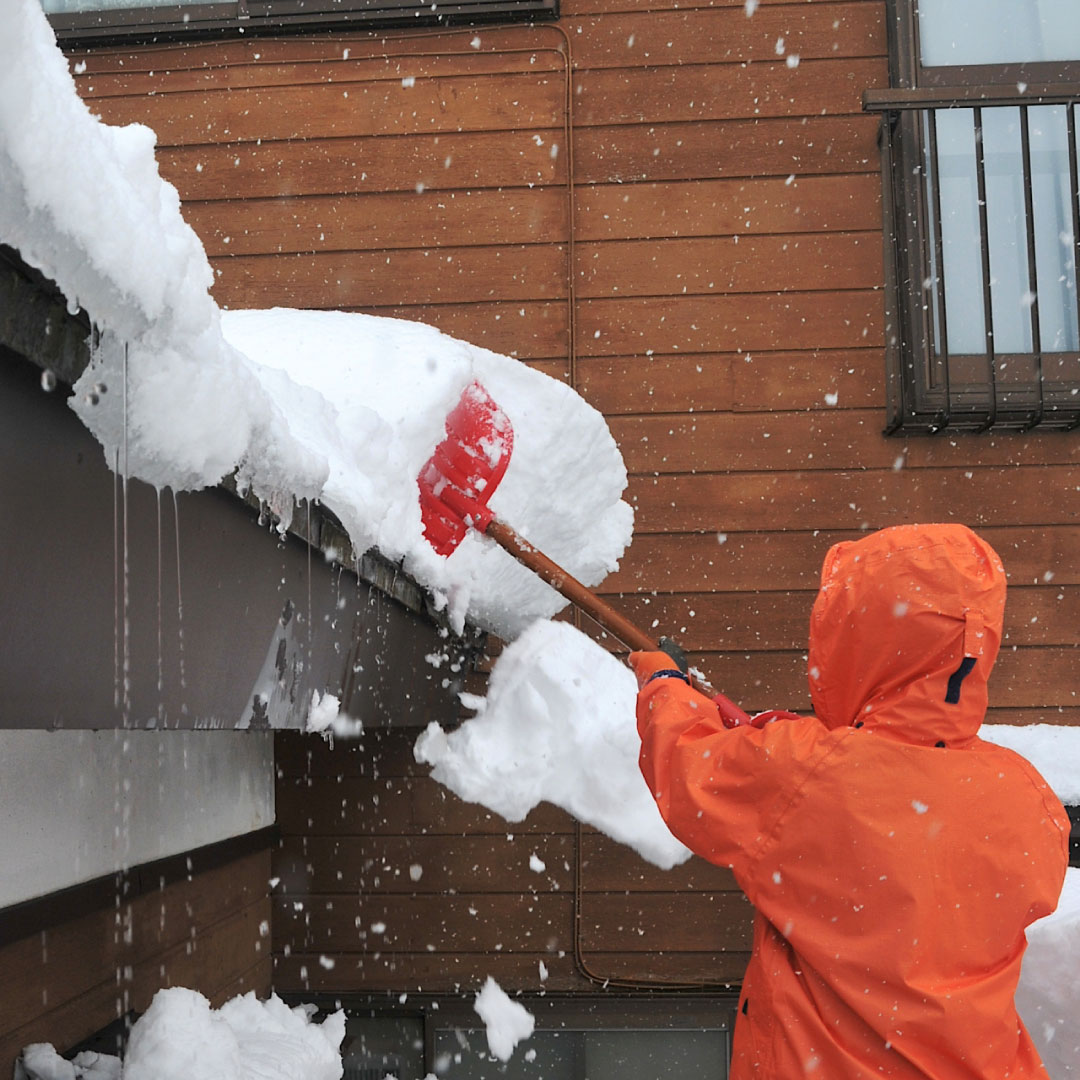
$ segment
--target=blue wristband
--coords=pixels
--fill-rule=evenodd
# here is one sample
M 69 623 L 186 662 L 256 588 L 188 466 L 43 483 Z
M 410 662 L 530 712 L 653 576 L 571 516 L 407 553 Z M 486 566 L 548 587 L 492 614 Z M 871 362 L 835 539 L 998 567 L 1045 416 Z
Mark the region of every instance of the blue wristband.
M 689 679 L 687 675 L 678 669 L 665 669 L 654 672 L 644 684 L 647 685 L 657 678 L 678 678 L 689 685 Z

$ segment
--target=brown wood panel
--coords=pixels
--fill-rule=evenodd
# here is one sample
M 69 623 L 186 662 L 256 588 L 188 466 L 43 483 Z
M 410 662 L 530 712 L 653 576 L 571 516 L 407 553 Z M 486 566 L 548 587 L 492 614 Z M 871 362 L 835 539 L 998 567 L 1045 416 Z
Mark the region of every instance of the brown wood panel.
M 690 653 L 691 662 L 700 668 L 714 685 L 751 712 L 772 708 L 786 708 L 807 714 L 811 707 L 807 681 L 805 651 L 792 652 Z M 990 681 L 990 699 L 996 708 L 1037 710 L 1055 708 L 1064 702 L 1070 702 L 1075 683 L 1076 649 L 1072 645 L 1065 647 L 1039 647 L 1007 649 L 1000 653 Z
M 295 49 L 276 60 L 264 58 L 261 49 L 236 63 L 209 63 L 206 47 L 193 42 L 178 58 L 182 63 L 163 67 L 156 53 L 131 54 L 122 68 L 114 55 L 112 67 L 102 67 L 103 57 L 96 66 L 73 74 L 79 94 L 88 100 L 112 97 L 163 95 L 180 92 L 225 91 L 262 87 L 291 87 L 332 82 L 345 88 L 358 83 L 430 79 L 444 77 L 565 70 L 565 57 L 552 46 L 520 51 L 484 51 L 448 44 L 446 53 L 431 55 L 412 50 L 399 55 L 375 52 L 368 56 L 358 56 L 355 49 L 326 40 L 319 55 L 298 56 Z
M 280 889 L 289 897 L 351 891 L 388 894 L 437 895 L 491 891 L 508 892 L 546 892 L 572 889 L 573 841 L 572 836 L 509 832 L 497 835 L 373 837 L 363 836 L 320 837 L 316 836 L 285 836 L 274 861 L 274 876 L 280 879 Z M 534 854 L 546 865 L 544 871 L 532 871 L 529 861 Z
M 404 985 L 411 992 L 442 993 L 476 993 L 490 974 L 507 992 L 552 992 L 613 990 L 617 980 L 639 984 L 646 980 L 670 983 L 733 983 L 741 979 L 750 955 L 742 952 L 698 953 L 620 955 L 611 953 L 586 958 L 595 978 L 595 983 L 576 970 L 572 956 L 566 953 L 433 955 L 427 953 L 348 956 L 329 958 L 317 953 L 276 955 L 274 984 L 279 992 L 344 994 L 357 991 L 399 993 Z M 539 974 L 541 962 L 547 975 Z M 332 967 L 323 966 L 328 958 Z
M 861 96 L 865 88 L 889 84 L 886 58 L 808 60 L 793 68 L 774 54 L 772 58 L 754 63 L 698 64 L 687 63 L 674 67 L 627 67 L 581 72 L 575 75 L 574 117 L 575 126 L 776 116 L 816 116 L 828 114 L 858 114 L 861 110 Z
M 667 296 L 764 292 L 871 289 L 882 287 L 883 276 L 879 233 L 824 233 L 808 235 L 657 239 L 577 244 L 575 251 L 575 291 L 581 299 L 615 296 Z
M 874 174 L 841 174 L 798 178 L 707 179 L 626 185 L 597 184 L 577 187 L 575 223 L 579 241 L 629 239 L 669 236 L 714 236 L 719 235 L 881 230 L 881 182 Z
M 175 185 L 184 201 L 282 197 L 312 194 L 385 193 L 402 191 L 468 189 L 480 183 L 486 187 L 519 187 L 566 183 L 566 155 L 551 156 L 551 145 L 562 139 L 561 128 L 539 128 L 529 131 L 427 134 L 405 137 L 367 136 L 331 139 L 299 139 L 273 143 L 251 144 L 220 143 L 210 147 L 164 148 L 157 153 L 161 175 Z
M 879 408 L 884 394 L 884 361 L 880 348 L 741 354 L 713 354 L 613 356 L 580 357 L 577 364 L 578 390 L 587 400 L 611 419 L 626 414 L 702 412 L 731 410 L 759 412 L 805 410 L 834 410 L 825 397 L 834 394 L 847 407 Z
M 561 121 L 565 94 L 564 80 L 546 73 L 529 73 L 421 79 L 406 85 L 407 80 L 262 87 L 94 99 L 93 111 L 109 124 L 144 123 L 155 130 L 160 147 L 201 146 L 209 144 L 328 138 L 377 134 L 381 137 L 464 131 L 520 131 L 549 127 Z
M 855 348 L 877 340 L 885 324 L 880 292 L 861 290 L 847 292 L 755 294 L 586 300 L 578 304 L 578 339 L 581 355 L 625 355 L 633 353 L 689 351 L 696 352 L 785 349 L 832 349 Z
M 463 305 L 416 305 L 412 307 L 366 307 L 362 309 L 372 314 L 418 321 L 434 326 L 452 336 L 509 356 L 531 361 L 541 359 L 561 358 L 550 366 L 560 371 L 568 349 L 568 304 L 564 301 L 522 301 L 510 303 L 493 301 Z
M 766 413 L 711 413 L 696 411 L 689 415 L 616 416 L 608 420 L 630 474 L 662 474 L 698 472 L 841 469 L 855 465 L 865 469 L 914 470 L 947 467 L 1067 465 L 1080 458 L 1080 439 L 1010 433 L 967 438 L 899 438 L 882 436 L 880 409 L 841 409 L 840 390 L 834 406 L 803 412 L 773 411 Z
M 301 732 L 280 730 L 275 732 L 275 768 L 278 779 L 328 777 L 343 785 L 350 783 L 354 778 L 373 783 L 390 778 L 426 776 L 430 767 L 416 762 L 413 750 L 416 730 L 390 728 L 371 728 L 364 731 L 360 739 L 330 741 Z
M 784 529 L 796 524 L 800 529 L 874 529 L 905 522 L 958 520 L 977 528 L 987 526 L 1069 524 L 1080 519 L 1080 470 L 1075 466 L 956 468 L 952 467 L 815 474 L 812 479 L 804 472 L 735 473 L 663 477 L 631 477 L 626 497 L 634 509 L 637 534 L 666 531 Z
M 582 836 L 581 864 L 582 868 L 581 888 L 585 894 L 608 892 L 636 893 L 641 892 L 675 892 L 692 891 L 708 893 L 739 892 L 730 869 L 718 867 L 701 858 L 694 857 L 668 870 L 663 870 L 647 862 L 625 846 L 600 833 L 590 832 Z
M 614 126 L 575 129 L 574 174 L 575 183 L 622 183 L 726 177 L 758 177 L 838 173 L 877 172 L 879 157 L 876 144 L 879 122 L 872 116 L 831 117 L 687 122 L 660 125 Z
M 114 978 L 117 967 L 141 964 L 202 932 L 230 911 L 247 906 L 268 894 L 269 852 L 259 852 L 238 861 L 167 887 L 162 893 L 145 893 L 131 902 L 100 910 L 11 944 L 0 951 L 0 968 L 8 974 L 0 988 L 0 1031 L 8 1031 L 30 1022 L 44 1004 L 53 1009 L 90 991 L 97 983 Z
M 642 628 L 673 637 L 685 648 L 693 650 L 722 649 L 748 651 L 798 649 L 806 647 L 810 613 L 816 593 L 811 590 L 767 592 L 753 590 L 742 593 L 731 592 L 627 595 L 608 598 L 611 606 Z M 1054 582 L 1037 585 L 1010 585 L 1005 618 L 1004 645 L 1070 645 L 1075 641 L 1080 600 L 1080 588 L 1073 585 L 1059 587 Z
M 120 45 L 67 50 L 73 64 L 83 65 L 88 76 L 103 73 L 219 70 L 249 66 L 260 68 L 328 62 L 366 61 L 381 64 L 454 57 L 494 55 L 505 59 L 517 49 L 527 62 L 535 53 L 540 61 L 548 50 L 565 48 L 565 36 L 558 25 L 542 23 L 448 29 L 338 29 L 321 33 L 313 30 L 297 35 L 265 36 L 216 40 L 173 42 L 132 46 Z
M 666 11 L 620 12 L 589 17 L 564 17 L 562 21 L 570 35 L 575 68 L 661 66 L 674 63 L 693 64 L 776 61 L 778 40 L 783 39 L 785 52 L 802 58 L 884 56 L 887 48 L 883 4 L 877 0 L 849 0 L 845 2 L 764 6 L 750 18 L 739 7 L 706 7 Z
M 684 534 L 637 535 L 621 560 L 619 568 L 596 589 L 602 596 L 634 591 L 684 592 L 727 591 L 817 590 L 823 558 L 831 544 L 864 536 L 865 531 L 828 529 L 808 531 L 708 532 Z M 1080 525 L 1048 525 L 1032 528 L 1008 526 L 979 528 L 979 532 L 1001 555 L 1011 583 L 1041 582 L 1049 571 L 1056 586 L 1080 584 L 1080 567 L 1074 555 L 1080 548 Z M 800 524 L 793 515 L 787 524 Z
M 568 893 L 525 895 L 473 893 L 448 896 L 395 896 L 340 894 L 313 896 L 303 901 L 277 897 L 273 917 L 275 951 L 323 952 L 337 956 L 352 953 L 434 952 L 438 953 L 539 952 L 572 948 L 573 896 Z
M 496 281 L 501 301 L 558 299 L 566 290 L 566 255 L 562 245 L 545 244 L 497 247 L 321 253 L 286 256 L 246 256 L 217 258 L 213 264 L 217 275 L 213 292 L 219 304 L 225 307 L 247 307 L 256 296 L 260 306 L 339 310 L 362 305 L 453 303 L 462 305 L 492 297 Z
M 483 244 L 510 245 L 566 240 L 568 229 L 567 195 L 561 188 L 538 188 L 455 191 L 440 193 L 411 191 L 378 195 L 310 196 L 185 203 L 184 216 L 203 242 L 209 256 L 273 253 L 363 251 L 398 248 L 460 247 Z
M 486 893 L 448 896 L 357 896 L 346 894 L 312 897 L 303 902 L 278 898 L 274 911 L 275 945 L 299 952 L 355 953 L 434 952 L 469 953 L 570 950 L 573 931 L 573 896 L 557 893 L 521 896 Z M 749 948 L 748 905 L 741 893 L 683 893 L 591 894 L 583 900 L 581 930 L 589 952 L 695 951 L 708 943 L 730 942 L 733 948 Z
M 1080 726 L 1080 707 L 1056 705 L 1051 707 L 1027 709 L 999 708 L 992 706 L 988 709 L 985 719 L 986 724 L 1007 724 L 1017 726 L 1023 726 L 1033 724 L 1047 724 L 1071 726 Z
M 470 833 L 504 835 L 508 833 L 566 833 L 572 830 L 572 821 L 565 813 L 547 804 L 542 804 L 531 812 L 524 821 L 511 823 L 478 805 L 463 802 L 436 782 L 427 778 L 385 780 L 358 795 L 349 783 L 324 784 L 301 780 L 282 780 L 276 790 L 278 823 L 283 832 L 330 836 L 346 834 L 372 835 L 425 833 L 435 835 Z
M 0 1069 L 13 1069 L 15 1059 L 23 1047 L 33 1042 L 47 1041 L 62 1049 L 77 1044 L 131 1009 L 144 1012 L 158 988 L 181 984 L 219 1001 L 223 989 L 241 983 L 264 994 L 269 991 L 267 963 L 252 967 L 257 948 L 269 951 L 268 940 L 262 932 L 270 917 L 269 899 L 264 895 L 245 907 L 233 911 L 163 951 L 135 959 L 129 953 L 118 954 L 99 982 L 58 1004 L 38 998 L 33 1001 L 33 1016 L 17 1027 L 9 1028 L 0 1038 Z

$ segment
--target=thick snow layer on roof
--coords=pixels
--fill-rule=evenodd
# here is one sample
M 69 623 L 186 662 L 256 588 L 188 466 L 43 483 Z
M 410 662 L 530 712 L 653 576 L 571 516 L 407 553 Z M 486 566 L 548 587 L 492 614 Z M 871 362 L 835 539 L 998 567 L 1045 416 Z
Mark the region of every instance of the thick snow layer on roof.
M 471 534 L 448 559 L 435 554 L 422 534 L 416 477 L 444 432 L 444 420 L 466 386 L 478 378 L 511 420 L 516 435 L 509 468 L 489 503 L 507 522 L 586 584 L 595 584 L 614 569 L 632 533 L 632 511 L 620 498 L 626 482 L 625 466 L 602 417 L 568 387 L 517 362 L 415 323 L 346 313 L 285 310 L 222 313 L 208 293 L 213 274 L 200 241 L 181 216 L 177 191 L 158 176 L 153 132 L 139 124 L 117 129 L 98 122 L 79 98 L 43 13 L 35 0 L 14 0 L 0 45 L 0 236 L 56 282 L 72 302 L 80 302 L 105 334 L 90 366 L 76 385 L 72 406 L 102 444 L 110 466 L 160 487 L 191 489 L 214 484 L 230 473 L 286 519 L 295 499 L 319 499 L 342 520 L 358 552 L 376 546 L 448 602 L 456 623 L 467 617 L 507 637 L 565 605 L 557 594 L 492 544 Z

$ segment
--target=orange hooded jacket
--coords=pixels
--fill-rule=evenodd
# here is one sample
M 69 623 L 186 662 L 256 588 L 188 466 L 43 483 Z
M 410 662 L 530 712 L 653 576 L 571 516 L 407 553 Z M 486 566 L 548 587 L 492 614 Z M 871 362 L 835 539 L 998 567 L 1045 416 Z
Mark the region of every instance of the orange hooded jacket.
M 753 950 L 740 996 L 731 1080 L 883 1080 L 1024 1080 L 1047 1075 L 1013 1004 L 1028 924 L 1055 909 L 1067 864 L 1068 820 L 1059 801 L 1026 759 L 976 737 L 987 703 L 987 679 L 1001 640 L 1005 574 L 995 551 L 963 525 L 894 527 L 829 550 L 810 626 L 809 677 L 816 716 L 726 729 L 713 703 L 677 678 L 652 678 L 637 699 L 642 771 L 672 832 L 703 858 L 730 867 L 756 909 Z M 640 653 L 631 658 L 640 680 L 673 664 L 664 654 Z

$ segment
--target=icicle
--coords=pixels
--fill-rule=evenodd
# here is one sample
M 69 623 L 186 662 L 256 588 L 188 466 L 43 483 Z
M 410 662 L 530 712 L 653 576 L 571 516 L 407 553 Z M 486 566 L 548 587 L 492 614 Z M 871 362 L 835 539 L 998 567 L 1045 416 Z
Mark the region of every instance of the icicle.
M 183 699 L 186 693 L 186 683 L 184 647 L 183 608 L 181 570 L 179 512 L 177 494 L 174 488 L 172 494 L 174 514 L 175 545 L 176 557 L 176 575 L 178 622 L 179 679 L 181 699 L 180 714 L 186 716 L 188 712 L 187 706 Z

